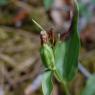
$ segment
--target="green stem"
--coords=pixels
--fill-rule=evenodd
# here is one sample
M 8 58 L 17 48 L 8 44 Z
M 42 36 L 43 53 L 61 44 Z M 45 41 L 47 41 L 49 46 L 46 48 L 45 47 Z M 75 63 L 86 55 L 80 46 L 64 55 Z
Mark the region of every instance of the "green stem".
M 62 83 L 64 86 L 65 91 L 66 95 L 70 95 L 68 87 L 66 82 L 64 81 L 62 81 Z
M 70 95 L 66 81 L 65 82 L 62 78 L 61 80 L 61 77 L 55 69 L 55 74 L 58 81 L 59 79 L 59 83 L 60 81 L 63 85 L 65 90 L 66 95 Z

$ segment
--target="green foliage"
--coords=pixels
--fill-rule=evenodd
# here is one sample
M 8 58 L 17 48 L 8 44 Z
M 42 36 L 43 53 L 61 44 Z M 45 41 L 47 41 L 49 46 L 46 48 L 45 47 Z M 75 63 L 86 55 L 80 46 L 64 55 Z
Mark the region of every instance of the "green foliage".
M 49 10 L 51 7 L 54 1 L 55 0 L 44 0 L 44 5 L 46 10 Z
M 87 81 L 86 87 L 84 89 L 81 95 L 95 95 L 95 75 L 92 75 Z
M 66 79 L 64 80 L 68 81 L 72 80 L 75 75 L 78 68 L 78 59 L 80 44 L 79 35 L 77 30 L 78 26 L 77 28 L 78 18 L 78 8 L 76 3 L 75 6 L 74 14 L 70 29 L 69 32 L 70 30 L 70 35 L 69 39 L 65 40 L 67 41 L 57 43 L 57 45 L 55 47 L 55 61 L 57 70 L 57 74 L 58 72 L 60 76 L 61 74 L 62 79 Z
M 63 74 L 64 76 L 64 67 L 63 66 L 64 62 L 63 64 L 65 53 L 65 43 L 63 43 L 60 41 L 58 41 L 55 46 L 54 50 L 55 62 L 56 69 L 55 74 L 56 78 L 60 81 L 62 81 L 64 77 Z
M 45 36 L 48 34 L 43 32 L 45 31 L 37 22 L 33 21 L 42 31 L 43 33 L 43 35 L 41 39 L 43 43 L 42 44 L 40 52 L 42 60 L 42 61 L 44 65 L 49 71 L 44 73 L 42 84 L 43 91 L 44 95 L 50 95 L 52 90 L 51 73 L 52 72 L 55 76 L 60 82 L 60 83 L 64 84 L 64 87 L 66 91 L 66 95 L 70 95 L 69 94 L 67 86 L 68 81 L 71 81 L 74 77 L 78 68 L 78 58 L 80 45 L 80 41 L 78 31 L 78 18 L 79 14 L 78 11 L 79 13 L 78 6 L 76 0 L 74 2 L 75 7 L 74 12 L 74 13 L 71 25 L 69 32 L 69 36 L 68 39 L 64 40 L 63 43 L 60 39 L 58 40 L 57 41 L 55 45 L 48 44 L 50 43 L 49 41 L 50 37 L 47 42 L 46 40 L 47 40 Z M 51 47 L 52 46 L 54 47 Z
M 0 6 L 4 6 L 4 5 L 8 4 L 8 0 L 0 0 Z
M 51 78 L 52 80 L 52 72 L 50 71 L 48 71 L 43 74 L 42 84 L 43 94 L 46 95 L 51 95 L 53 88 L 53 84 Z
M 78 31 L 78 15 L 79 17 L 78 10 L 78 6 L 76 2 L 75 1 L 76 4 L 75 5 L 74 14 L 70 29 L 69 31 L 71 32 L 70 35 L 69 39 L 65 41 L 67 42 L 65 42 L 66 44 L 65 52 L 64 61 L 64 66 L 65 76 L 66 80 L 72 80 L 72 79 L 75 75 L 78 68 L 78 58 L 79 54 L 80 42 Z
M 42 62 L 45 67 L 51 70 L 54 70 L 55 69 L 55 65 L 53 64 L 55 64 L 54 59 L 53 51 L 51 47 L 50 48 L 47 44 L 43 44 L 40 50 Z

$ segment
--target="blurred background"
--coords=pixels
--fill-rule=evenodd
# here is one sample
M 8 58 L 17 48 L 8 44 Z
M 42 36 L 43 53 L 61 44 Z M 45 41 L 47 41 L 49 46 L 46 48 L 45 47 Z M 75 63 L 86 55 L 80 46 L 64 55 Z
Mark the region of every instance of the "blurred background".
M 41 63 L 39 52 L 40 44 L 40 31 L 36 25 L 32 22 L 32 19 L 36 20 L 44 29 L 48 31 L 52 28 L 54 32 L 58 33 L 59 32 L 65 32 L 69 29 L 73 14 L 73 0 L 0 0 L 0 95 L 42 95 L 41 84 L 41 74 L 43 71 L 43 67 Z M 85 86 L 87 79 L 89 76 L 89 74 L 94 74 L 95 72 L 95 0 L 78 0 L 79 8 L 79 13 L 80 11 L 79 17 L 78 32 L 79 30 L 81 41 L 81 46 L 80 51 L 79 62 L 83 65 L 78 68 L 80 68 L 74 80 L 71 81 L 69 87 L 70 93 L 73 95 L 80 95 L 81 92 Z M 53 95 L 65 95 L 63 86 L 57 81 L 55 80 L 54 82 L 54 86 Z

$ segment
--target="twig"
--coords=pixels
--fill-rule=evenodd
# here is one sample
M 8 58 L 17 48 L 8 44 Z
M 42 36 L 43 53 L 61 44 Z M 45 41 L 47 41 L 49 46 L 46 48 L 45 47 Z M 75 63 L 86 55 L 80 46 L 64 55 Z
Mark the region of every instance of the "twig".
M 15 0 L 11 0 L 13 4 L 14 4 L 18 7 L 20 7 L 26 10 L 28 11 L 26 12 L 30 12 L 28 13 L 32 12 L 33 9 L 34 8 L 25 3 L 20 1 Z
M 4 95 L 4 90 L 1 84 L 0 86 L 0 95 Z
M 82 64 L 78 63 L 78 68 L 81 73 L 88 79 L 91 75 L 91 73 L 87 71 L 88 70 L 84 67 L 83 66 Z
M 37 78 L 32 82 L 33 83 L 29 85 L 25 90 L 25 95 L 29 95 L 31 93 L 35 92 L 41 85 L 42 79 L 42 75 L 38 75 L 40 76 L 35 77 Z
M 8 82 L 10 86 L 13 86 L 13 81 L 9 74 L 6 70 L 5 67 L 2 73 L 2 74 L 4 78 L 5 81 L 5 78 Z
M 26 68 L 28 68 L 34 64 L 39 58 L 37 57 L 38 58 L 33 57 L 35 58 L 29 58 L 25 61 L 21 63 L 18 65 L 17 64 L 16 70 L 19 71 L 23 71 L 24 69 L 24 71 L 28 69 Z
M 15 61 L 8 56 L 0 53 L 0 59 L 3 60 L 9 64 L 13 67 L 14 67 L 15 69 L 16 65 Z

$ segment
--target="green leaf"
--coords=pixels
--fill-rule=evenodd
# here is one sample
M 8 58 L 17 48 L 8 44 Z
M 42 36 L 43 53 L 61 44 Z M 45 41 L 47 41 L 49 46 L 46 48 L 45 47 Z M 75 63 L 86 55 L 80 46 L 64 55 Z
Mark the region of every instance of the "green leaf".
M 43 2 L 46 10 L 49 10 L 51 8 L 54 1 L 55 0 L 44 0 L 44 2 Z
M 95 95 L 95 75 L 92 75 L 88 80 L 86 86 L 83 91 L 81 95 Z
M 78 31 L 77 29 L 78 29 L 78 7 L 75 2 L 75 7 L 74 14 L 71 25 L 69 32 L 70 30 L 70 35 L 69 39 L 68 39 L 63 42 L 57 44 L 57 46 L 55 46 L 54 54 L 55 56 L 56 72 L 57 80 L 58 78 L 58 77 L 67 81 L 69 81 L 73 79 L 75 75 L 78 68 L 78 58 L 79 54 L 80 42 Z
M 75 6 L 74 13 L 71 25 L 69 32 L 70 30 L 70 36 L 68 40 L 66 40 L 65 44 L 66 42 L 66 46 L 65 49 L 67 50 L 65 50 L 64 65 L 64 72 L 66 80 L 72 80 L 74 77 L 78 68 L 78 59 L 80 46 L 80 42 L 78 30 L 78 22 L 79 12 L 78 14 L 79 11 L 78 6 L 76 0 L 75 1 Z
M 55 62 L 56 67 L 55 74 L 56 78 L 60 81 L 62 81 L 64 77 L 63 78 L 64 74 L 64 67 L 63 66 L 64 62 L 63 64 L 65 53 L 65 43 L 64 43 L 60 41 L 58 41 L 55 46 L 54 50 Z
M 42 86 L 43 94 L 46 95 L 51 95 L 53 89 L 52 76 L 52 72 L 50 71 L 48 71 L 43 74 Z

